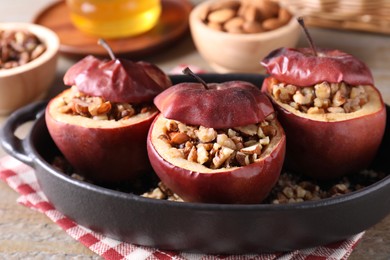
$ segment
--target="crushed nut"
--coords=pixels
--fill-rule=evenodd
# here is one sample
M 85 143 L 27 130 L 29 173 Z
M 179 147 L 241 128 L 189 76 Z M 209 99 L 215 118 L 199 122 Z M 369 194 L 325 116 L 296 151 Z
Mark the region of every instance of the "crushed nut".
M 387 177 L 388 173 L 367 169 L 365 169 L 353 174 L 342 177 L 342 178 L 326 182 L 309 179 L 304 176 L 297 173 L 293 173 L 286 171 L 282 172 L 276 185 L 274 186 L 267 199 L 263 201 L 263 204 L 282 204 L 318 200 L 338 196 L 359 190 L 375 183 Z M 167 200 L 178 201 L 183 201 L 178 195 L 174 193 L 161 182 L 148 183 L 146 187 L 137 193 L 129 187 L 118 188 L 118 190 L 139 194 L 144 197 Z M 63 156 L 55 156 L 51 164 L 52 166 L 75 179 L 87 182 L 94 183 L 88 179 L 74 171 L 74 169 Z M 244 165 L 250 164 L 247 156 L 240 152 L 236 152 L 236 158 Z M 143 191 L 148 190 L 147 193 Z
M 183 201 L 179 196 L 175 194 L 169 189 L 161 182 L 160 182 L 156 185 L 158 186 L 150 191 L 149 191 L 142 194 L 140 195 L 143 197 L 155 199 L 165 200 L 174 201 L 183 202 Z
M 386 177 L 386 173 L 370 170 L 363 170 L 352 175 L 346 176 L 330 182 L 320 182 L 312 180 L 307 180 L 304 176 L 283 171 L 276 185 L 272 190 L 270 194 L 263 204 L 286 204 L 297 203 L 307 201 L 314 201 L 322 199 L 335 197 L 359 190 L 372 184 Z M 162 199 L 172 200 L 172 198 L 180 198 L 173 193 L 160 182 L 156 188 L 161 190 L 164 195 Z M 143 196 L 151 198 L 157 194 L 161 194 L 153 189 L 151 191 L 141 195 Z M 164 188 L 159 188 L 161 186 Z
M 349 86 L 343 82 L 338 84 L 334 83 L 330 84 L 326 82 L 319 83 L 310 87 L 299 88 L 290 84 L 279 83 L 273 80 L 272 90 L 270 92 L 275 100 L 288 104 L 295 109 L 305 113 L 312 114 L 337 113 L 348 113 L 357 111 L 365 104 L 368 102 L 368 95 L 363 86 Z
M 208 128 L 201 126 L 197 127 L 193 126 L 189 126 L 177 121 L 171 120 L 167 120 L 164 127 L 164 134 L 158 138 L 171 145 L 171 155 L 177 158 L 184 158 L 192 162 L 196 162 L 205 166 L 211 169 L 218 169 L 223 167 L 228 168 L 248 165 L 254 162 L 260 157 L 262 152 L 270 143 L 272 138 L 277 134 L 277 128 L 266 120 L 258 124 L 253 124 L 245 126 L 226 129 L 218 129 Z M 274 116 L 268 118 L 270 121 L 275 120 Z
M 115 121 L 128 119 L 129 118 L 140 113 L 145 113 L 151 110 L 151 105 L 146 105 L 142 106 L 138 105 L 134 105 L 127 103 L 117 103 L 106 101 L 103 97 L 99 97 L 89 96 L 79 92 L 74 85 L 69 96 L 63 97 L 63 105 L 59 108 L 59 112 L 67 114 L 79 115 L 85 117 L 91 118 L 95 120 L 115 120 Z M 180 138 L 184 138 L 181 135 Z M 172 125 L 170 129 L 172 129 Z

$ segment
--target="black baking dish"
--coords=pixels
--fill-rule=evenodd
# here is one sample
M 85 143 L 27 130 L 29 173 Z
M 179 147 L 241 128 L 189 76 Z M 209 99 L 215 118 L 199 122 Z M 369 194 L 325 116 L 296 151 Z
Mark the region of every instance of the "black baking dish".
M 140 245 L 156 247 L 162 249 L 209 253 L 256 253 L 288 251 L 326 244 L 347 238 L 371 227 L 390 213 L 390 165 L 387 158 L 390 153 L 390 131 L 388 126 L 379 152 L 372 166 L 373 169 L 385 172 L 387 177 L 363 189 L 336 197 L 314 201 L 290 204 L 276 205 L 271 204 L 241 205 L 186 203 L 150 199 L 131 194 L 102 187 L 74 179 L 52 167 L 50 161 L 59 153 L 48 133 L 43 115 L 46 103 L 36 103 L 21 109 L 10 116 L 1 132 L 1 142 L 6 151 L 14 157 L 35 168 L 37 179 L 43 191 L 53 205 L 60 211 L 80 224 L 113 238 Z M 236 79 L 245 80 L 260 86 L 264 77 L 260 75 L 248 74 L 205 74 L 201 77 L 208 82 L 218 82 Z M 27 137 L 21 140 L 14 135 L 17 127 L 30 120 L 36 120 Z M 171 76 L 174 83 L 193 80 L 188 76 Z

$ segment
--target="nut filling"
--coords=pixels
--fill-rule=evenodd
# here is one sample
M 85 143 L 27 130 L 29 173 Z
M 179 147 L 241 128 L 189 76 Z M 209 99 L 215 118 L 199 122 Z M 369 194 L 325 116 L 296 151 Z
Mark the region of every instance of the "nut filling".
M 151 110 L 151 105 L 136 105 L 128 103 L 116 103 L 107 101 L 102 97 L 98 97 L 90 96 L 78 91 L 76 86 L 72 86 L 71 90 L 70 95 L 63 97 L 63 106 L 60 107 L 60 112 L 63 113 L 77 115 L 94 119 L 95 120 L 113 120 L 118 121 L 127 119 L 140 113 L 145 113 Z
M 275 99 L 277 101 L 287 104 L 303 113 L 312 114 L 337 113 L 350 113 L 361 109 L 364 104 L 368 103 L 368 94 L 363 86 L 353 86 L 345 84 L 344 82 L 340 83 L 330 83 L 324 82 L 316 84 L 317 85 L 302 88 L 289 84 L 274 82 L 272 86 L 272 95 Z
M 42 43 L 38 37 L 30 32 L 23 30 L 0 30 L 0 69 L 8 69 L 20 66 L 29 62 L 37 58 L 46 50 L 46 46 Z
M 271 140 L 276 134 L 277 129 L 273 122 L 275 117 L 273 114 L 261 123 L 226 129 L 218 129 L 208 128 L 201 126 L 189 126 L 177 121 L 172 120 L 168 120 L 165 126 L 164 133 L 158 137 L 171 145 L 170 150 L 173 156 L 185 159 L 189 161 L 201 164 L 211 169 L 229 168 L 249 165 L 258 159 Z

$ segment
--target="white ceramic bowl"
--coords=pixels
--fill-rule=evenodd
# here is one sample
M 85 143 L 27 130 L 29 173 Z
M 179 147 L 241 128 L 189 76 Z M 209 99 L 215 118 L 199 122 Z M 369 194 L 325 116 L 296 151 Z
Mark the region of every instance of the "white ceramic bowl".
M 265 32 L 249 34 L 234 34 L 220 31 L 209 28 L 200 18 L 209 6 L 226 0 L 207 0 L 196 6 L 192 11 L 189 18 L 192 37 L 196 47 L 203 58 L 209 63 L 212 68 L 221 73 L 236 72 L 256 73 L 264 71 L 259 62 L 269 53 L 273 50 L 280 47 L 295 47 L 298 41 L 301 31 L 300 27 L 296 19 L 292 18 L 289 23 L 275 30 Z
M 0 30 L 19 30 L 21 29 L 29 31 L 38 37 L 46 46 L 46 50 L 40 56 L 25 64 L 9 69 L 0 69 L 0 114 L 3 115 L 7 114 L 27 104 L 44 98 L 47 92 L 54 80 L 56 73 L 59 45 L 60 47 L 59 39 L 55 33 L 49 29 L 39 25 L 28 23 L 0 23 Z

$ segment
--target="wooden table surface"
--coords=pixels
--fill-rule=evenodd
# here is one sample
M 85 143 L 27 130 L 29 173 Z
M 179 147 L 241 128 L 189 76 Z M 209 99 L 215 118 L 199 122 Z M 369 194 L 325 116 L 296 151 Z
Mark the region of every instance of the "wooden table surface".
M 101 259 L 81 244 L 74 240 L 42 214 L 27 208 L 15 202 L 19 195 L 1 181 L 0 184 L 0 259 Z M 311 28 L 312 35 L 318 46 L 341 49 L 356 56 L 365 62 L 371 69 L 377 86 L 382 93 L 385 102 L 390 104 L 390 36 L 360 32 L 330 30 Z M 351 260 L 370 259 L 390 259 L 390 215 L 373 227 L 368 230 L 359 244 L 350 257 Z M 180 64 L 190 64 L 198 66 L 209 71 L 213 71 L 197 52 L 189 34 L 171 48 L 156 54 L 151 57 L 145 57 L 145 60 L 155 63 L 167 72 Z M 16 0 L 10 1 L 0 0 L 0 22 L 31 22 L 36 13 L 49 4 L 53 2 L 52 0 L 36 0 L 32 1 L 26 0 Z M 62 85 L 62 79 L 64 72 L 75 62 L 62 56 L 59 61 L 56 80 L 50 92 L 49 97 L 55 94 Z M 299 46 L 307 46 L 306 40 L 302 36 L 299 42 Z M 28 125 L 21 130 L 22 134 L 28 131 Z M 7 117 L 0 117 L 0 125 L 5 121 Z M 0 149 L 0 156 L 4 156 L 5 152 Z M 194 4 L 201 1 L 193 0 Z

